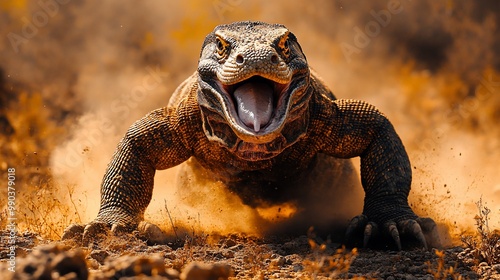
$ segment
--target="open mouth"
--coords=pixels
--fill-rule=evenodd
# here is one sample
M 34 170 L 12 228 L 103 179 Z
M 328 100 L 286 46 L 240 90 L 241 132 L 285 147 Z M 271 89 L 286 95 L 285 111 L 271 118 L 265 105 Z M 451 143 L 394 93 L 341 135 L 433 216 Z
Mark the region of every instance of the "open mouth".
M 272 122 L 280 108 L 282 107 L 289 85 L 278 83 L 260 76 L 254 76 L 250 78 L 232 85 L 223 85 L 219 83 L 220 89 L 227 94 L 232 104 L 231 113 L 235 115 L 236 122 L 243 128 L 248 131 L 254 133 L 265 132 Z

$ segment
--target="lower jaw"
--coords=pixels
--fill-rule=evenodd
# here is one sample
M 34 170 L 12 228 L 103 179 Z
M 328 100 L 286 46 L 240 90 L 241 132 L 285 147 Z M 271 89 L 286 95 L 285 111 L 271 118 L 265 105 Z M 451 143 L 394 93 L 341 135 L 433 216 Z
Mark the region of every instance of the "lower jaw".
M 269 147 L 274 142 L 281 142 L 280 138 L 281 134 L 281 130 L 282 126 L 275 123 L 273 123 L 262 128 L 261 128 L 259 132 L 254 132 L 253 129 L 245 127 L 243 124 L 240 124 L 231 128 L 237 137 L 241 141 L 240 145 L 245 145 L 244 150 L 256 151 L 260 151 L 264 152 L 270 150 L 263 147 Z
M 253 161 L 266 160 L 272 158 L 276 156 L 281 152 L 284 145 L 285 145 L 283 137 L 279 137 L 270 142 L 260 144 L 242 141 L 239 142 L 236 148 L 235 154 L 240 158 L 246 160 Z
M 277 155 L 277 153 L 256 152 L 251 152 L 247 151 L 241 152 L 242 151 L 237 151 L 236 154 L 238 157 L 244 160 L 251 161 L 259 161 L 271 159 Z

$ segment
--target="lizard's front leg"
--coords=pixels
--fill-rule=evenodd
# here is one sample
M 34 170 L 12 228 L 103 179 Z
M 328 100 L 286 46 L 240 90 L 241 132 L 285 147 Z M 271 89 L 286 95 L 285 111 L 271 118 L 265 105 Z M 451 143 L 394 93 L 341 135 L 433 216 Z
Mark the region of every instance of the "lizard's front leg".
M 408 204 L 407 198 L 409 194 L 412 176 L 410 163 L 407 154 L 401 141 L 390 122 L 373 106 L 361 101 L 347 100 L 334 100 L 331 108 L 332 122 L 329 141 L 326 149 L 329 154 L 343 158 L 358 156 L 361 158 L 361 179 L 365 194 L 363 214 L 352 219 L 346 234 L 349 239 L 356 232 L 364 233 L 364 245 L 366 246 L 375 233 L 380 232 L 388 234 L 394 241 L 398 248 L 402 249 L 400 234 L 415 237 L 423 248 L 440 247 L 440 242 L 436 224 L 432 219 L 419 217 L 415 214 Z
M 95 220 L 85 226 L 77 225 L 72 225 L 65 230 L 62 239 L 68 239 L 81 234 L 83 243 L 87 243 L 101 233 L 105 233 L 110 229 L 113 233 L 138 229 L 147 238 L 149 243 L 166 243 L 166 235 L 155 225 L 143 221 L 145 211 L 152 197 L 155 170 L 172 167 L 190 158 L 190 152 L 185 146 L 181 134 L 174 130 L 178 118 L 174 109 L 163 108 L 154 111 L 132 125 L 125 136 L 120 142 L 106 171 L 101 187 L 101 203 L 99 212 Z

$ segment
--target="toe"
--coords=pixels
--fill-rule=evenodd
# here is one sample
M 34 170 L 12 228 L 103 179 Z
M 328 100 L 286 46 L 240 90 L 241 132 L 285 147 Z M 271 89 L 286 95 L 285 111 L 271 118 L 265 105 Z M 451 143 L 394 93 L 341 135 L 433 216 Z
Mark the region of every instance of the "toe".
M 425 236 L 429 248 L 434 248 L 438 249 L 442 248 L 442 245 L 441 240 L 439 234 L 437 225 L 433 219 L 429 218 L 417 218 L 416 220 L 422 229 L 423 233 Z
M 399 227 L 400 227 L 403 234 L 406 235 L 412 236 L 417 239 L 420 245 L 427 250 L 428 250 L 426 239 L 423 232 L 421 227 L 417 221 L 415 220 L 409 219 L 411 220 L 406 220 L 399 223 Z
M 369 244 L 370 239 L 378 234 L 378 228 L 377 224 L 373 222 L 369 222 L 365 227 L 364 232 L 363 247 L 366 248 L 368 247 L 368 242 Z
M 130 232 L 131 230 L 124 226 L 120 224 L 113 224 L 111 227 L 111 232 L 112 234 L 117 236 Z
M 395 222 L 390 221 L 385 224 L 385 227 L 387 231 L 390 235 L 396 244 L 399 251 L 401 251 L 402 248 L 400 238 L 399 232 L 398 230 Z
M 76 240 L 81 240 L 84 230 L 84 226 L 79 224 L 72 224 L 68 226 L 64 231 L 61 238 L 63 240 L 75 239 Z
M 157 225 L 143 221 L 138 225 L 138 229 L 142 236 L 143 234 L 144 238 L 146 238 L 148 244 L 151 245 L 160 245 L 167 244 L 168 242 L 168 238 L 167 236 Z
M 84 229 L 82 241 L 84 245 L 88 245 L 91 241 L 96 239 L 99 235 L 104 235 L 108 232 L 110 228 L 108 224 L 107 223 L 99 222 L 92 222 L 88 224 L 87 224 Z
M 364 215 L 359 215 L 353 218 L 352 218 L 347 228 L 346 233 L 346 239 L 348 240 L 352 240 L 354 236 L 358 232 L 363 230 L 367 224 L 368 222 L 368 217 Z

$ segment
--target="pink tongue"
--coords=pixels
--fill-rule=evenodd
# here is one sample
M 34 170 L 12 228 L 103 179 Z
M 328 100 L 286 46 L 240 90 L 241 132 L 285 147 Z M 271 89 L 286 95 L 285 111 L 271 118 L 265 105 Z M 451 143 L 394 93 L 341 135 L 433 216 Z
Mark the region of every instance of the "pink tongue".
M 238 115 L 240 119 L 247 127 L 252 128 L 257 133 L 260 129 L 260 128 L 268 124 L 271 118 L 273 107 L 273 90 L 270 84 L 258 82 L 248 82 L 238 87 L 234 92 L 234 96 L 236 100 Z

